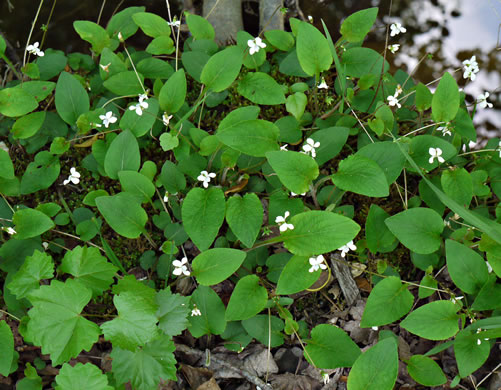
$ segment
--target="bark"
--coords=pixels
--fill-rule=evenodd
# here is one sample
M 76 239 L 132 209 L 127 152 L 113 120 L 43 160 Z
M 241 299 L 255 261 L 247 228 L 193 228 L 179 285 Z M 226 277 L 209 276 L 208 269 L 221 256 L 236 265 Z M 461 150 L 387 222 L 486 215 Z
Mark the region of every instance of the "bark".
M 284 21 L 283 14 L 279 11 L 283 6 L 283 0 L 260 0 L 259 6 L 260 14 L 260 30 L 273 30 L 277 29 L 282 30 L 284 29 Z
M 237 32 L 243 30 L 243 26 L 242 9 L 240 0 L 204 0 L 203 7 L 203 14 L 213 26 L 215 30 L 215 39 L 218 44 L 225 44 L 232 41 L 236 41 Z

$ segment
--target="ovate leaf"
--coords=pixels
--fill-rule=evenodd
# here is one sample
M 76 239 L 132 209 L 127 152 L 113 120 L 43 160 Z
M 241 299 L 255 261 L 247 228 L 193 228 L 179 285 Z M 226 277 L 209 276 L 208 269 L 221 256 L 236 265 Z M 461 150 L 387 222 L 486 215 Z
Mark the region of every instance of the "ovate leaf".
M 455 79 L 447 72 L 445 72 L 440 81 L 432 99 L 432 117 L 435 122 L 448 122 L 454 119 L 459 108 L 459 90 Z
M 264 309 L 268 300 L 268 294 L 266 288 L 260 285 L 259 278 L 255 275 L 248 275 L 238 281 L 232 293 L 226 312 L 226 321 L 244 320 L 254 316 Z
M 243 197 L 236 195 L 228 199 L 226 206 L 226 220 L 232 231 L 243 244 L 245 246 L 249 248 L 253 245 L 259 233 L 263 220 L 264 211 L 261 202 L 256 194 L 252 193 L 246 193 Z
M 82 39 L 92 44 L 92 49 L 95 53 L 99 55 L 104 48 L 111 46 L 111 41 L 107 31 L 102 27 L 95 23 L 90 21 L 75 21 L 73 24 L 74 29 L 79 35 Z
M 177 112 L 185 102 L 187 88 L 186 79 L 185 73 L 183 69 L 177 70 L 177 72 L 170 76 L 166 83 L 163 86 L 160 91 L 159 98 L 160 108 L 165 111 L 171 114 Z
M 391 216 L 380 207 L 374 204 L 373 203 L 370 207 L 365 226 L 366 238 L 367 245 L 370 251 L 374 253 L 385 253 L 393 251 L 398 244 L 398 241 L 385 224 L 384 221 Z
M 133 195 L 136 195 L 141 198 L 143 203 L 149 201 L 153 196 L 155 192 L 155 187 L 151 180 L 147 177 L 139 172 L 126 170 L 118 172 L 118 175 L 123 191 L 127 192 Z
M 74 125 L 80 115 L 89 111 L 90 107 L 89 96 L 80 82 L 72 75 L 66 72 L 62 72 L 59 77 L 56 87 L 55 98 L 55 104 L 57 112 L 64 121 L 70 125 Z
M 326 39 L 318 29 L 309 23 L 302 22 L 299 27 L 297 34 L 297 41 L 296 45 L 299 62 L 304 72 L 311 76 L 318 75 L 322 72 L 329 69 L 332 63 L 333 59 Z
M 36 99 L 30 94 L 26 91 L 22 89 L 16 88 L 5 88 L 0 91 L 0 114 L 9 117 L 16 117 L 24 115 L 32 111 L 38 107 L 38 103 Z
M 225 312 L 225 306 L 217 294 L 210 287 L 199 285 L 192 295 L 192 301 L 201 312 L 201 316 L 190 316 L 189 319 L 191 326 L 189 330 L 193 337 L 198 338 L 205 334 L 212 334 L 217 335 L 223 333 L 226 327 Z
M 272 77 L 265 73 L 259 72 L 252 73 L 249 73 L 241 79 L 238 85 L 238 92 L 253 103 L 267 105 L 276 105 L 285 103 L 285 96 L 281 87 Z
M 139 12 L 132 15 L 132 18 L 135 24 L 138 25 L 145 34 L 153 38 L 161 36 L 169 36 L 171 33 L 171 29 L 166 20 L 159 16 L 155 14 L 146 12 Z
M 37 210 L 27 208 L 25 209 L 18 210 L 14 213 L 13 218 L 14 228 L 17 233 L 16 236 L 17 239 L 24 239 L 38 236 L 51 229 L 55 226 L 54 222 L 45 214 Z
M 439 365 L 435 361 L 430 358 L 426 356 L 420 355 L 413 355 L 407 362 L 407 369 L 410 376 L 417 382 L 422 385 L 429 386 L 439 386 L 444 384 L 448 381 Z
M 479 338 L 478 334 L 474 334 L 468 330 L 462 330 L 456 336 L 454 344 L 454 353 L 459 371 L 460 377 L 466 377 L 481 367 L 485 362 L 489 356 L 491 348 L 491 345 L 489 341 Z M 479 339 L 481 343 L 477 343 Z
M 377 7 L 366 9 L 354 13 L 346 18 L 341 25 L 340 31 L 343 37 L 349 42 L 361 42 L 369 32 L 376 19 L 378 11 Z
M 308 272 L 312 265 L 309 262 L 309 257 L 294 255 L 287 263 L 281 272 L 279 278 L 277 285 L 276 293 L 282 295 L 294 294 L 302 291 L 312 286 L 318 279 L 321 273 L 320 269 L 312 272 Z
M 128 129 L 119 134 L 112 142 L 106 154 L 104 162 L 104 167 L 107 175 L 113 179 L 118 179 L 118 172 L 125 170 L 138 171 L 140 164 L 140 155 L 139 146 L 136 138 Z
M 193 273 L 199 283 L 207 286 L 219 283 L 227 278 L 235 272 L 241 265 L 246 257 L 246 253 L 239 250 L 227 248 L 215 248 L 204 251 L 195 258 L 192 263 Z
M 230 86 L 236 78 L 240 72 L 243 60 L 243 54 L 241 49 L 237 46 L 230 46 L 225 49 L 213 55 L 207 62 L 203 68 L 200 78 L 202 83 L 206 85 L 207 88 L 215 92 L 221 92 Z

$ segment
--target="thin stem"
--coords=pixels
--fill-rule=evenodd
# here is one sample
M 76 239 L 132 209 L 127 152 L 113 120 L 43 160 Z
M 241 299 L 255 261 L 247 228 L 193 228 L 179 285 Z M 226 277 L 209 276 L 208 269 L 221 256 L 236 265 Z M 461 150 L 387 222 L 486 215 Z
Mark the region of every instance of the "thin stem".
M 479 153 L 484 152 L 497 152 L 501 150 L 499 149 L 482 149 L 482 150 L 466 152 L 464 153 L 458 154 L 458 156 L 462 156 L 466 155 Z
M 102 14 L 103 11 L 106 3 L 106 0 L 103 0 L 96 23 L 99 25 L 100 23 L 101 18 Z
M 0 308 L 0 312 L 13 318 L 19 322 L 21 322 L 21 319 L 10 313 L 1 309 Z
M 357 120 L 358 122 L 361 126 L 372 143 L 374 143 L 374 141 L 367 130 L 366 129 L 362 122 L 360 120 L 355 112 L 352 108 L 350 104 L 349 104 L 347 100 L 346 103 Z
M 44 0 L 41 0 L 37 11 L 30 30 L 26 45 L 25 46 L 23 57 L 23 68 L 26 64 L 26 58 L 27 54 L 26 48 L 30 43 L 31 38 L 33 33 L 34 28 L 40 12 L 41 8 L 43 4 Z
M 45 41 L 45 39 L 48 29 L 49 24 L 53 14 L 57 0 L 54 0 L 50 13 L 48 17 L 47 21 L 42 38 L 40 45 L 42 47 Z
M 144 94 L 146 94 L 146 90 L 136 69 L 132 59 L 124 43 L 124 49 L 130 61 L 131 65 L 140 84 L 143 90 Z
M 4 54 L 0 54 L 0 58 L 2 58 L 7 64 L 10 69 L 15 75 L 17 79 L 22 80 L 22 75 L 19 73 L 17 71 L 12 63 Z
M 81 241 L 88 243 L 89 245 L 97 248 L 104 253 L 106 253 L 106 251 L 101 247 L 95 244 L 90 241 L 87 241 L 83 240 L 79 237 L 65 232 L 54 229 L 50 230 L 55 233 L 61 234 L 72 238 Z
M 410 132 L 398 138 L 397 141 L 404 137 L 406 137 L 420 131 L 425 129 L 431 127 L 442 124 L 446 123 L 444 122 L 439 122 L 437 123 L 433 123 L 429 125 L 424 126 Z

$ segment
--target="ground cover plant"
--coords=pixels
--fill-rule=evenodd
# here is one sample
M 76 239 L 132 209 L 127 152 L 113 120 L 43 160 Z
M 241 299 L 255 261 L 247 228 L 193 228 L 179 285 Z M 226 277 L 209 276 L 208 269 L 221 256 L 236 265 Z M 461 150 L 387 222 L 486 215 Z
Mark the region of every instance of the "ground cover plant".
M 324 24 L 320 30 L 309 21 L 290 18 L 291 32 L 270 29 L 256 38 L 241 30 L 235 44 L 221 47 L 214 42 L 214 29 L 202 16 L 183 14 L 190 35 L 181 40 L 180 21 L 150 13 L 143 7 L 128 7 L 115 14 L 104 27 L 89 21 L 75 21 L 74 30 L 91 45 L 88 53 L 64 53 L 29 42 L 21 70 L 16 68 L 5 55 L 6 44 L 0 36 L 0 54 L 15 75 L 0 91 L 0 223 L 2 227 L 0 267 L 3 284 L 0 329 L 0 375 L 25 375 L 17 384 L 23 388 L 91 389 L 151 389 L 178 379 L 176 353 L 185 350 L 188 338 L 210 362 L 210 345 L 219 344 L 240 354 L 255 340 L 270 349 L 298 343 L 306 359 L 327 384 L 334 369 L 345 368 L 347 389 L 393 389 L 399 375 L 399 363 L 411 380 L 423 386 L 481 386 L 474 375 L 498 349 L 496 339 L 501 336 L 501 206 L 501 140 L 491 138 L 483 148 L 469 149 L 478 138 L 472 121 L 476 111 L 491 108 L 488 92 L 468 104 L 456 80 L 463 77 L 472 81 L 481 70 L 474 56 L 427 86 L 400 70 L 391 75 L 386 57 L 398 49 L 398 37 L 406 28 L 397 23 L 388 25 L 387 49 L 381 53 L 362 45 L 376 19 L 378 8 L 365 9 L 347 17 L 340 27 L 341 38 L 334 43 Z M 325 294 L 335 275 L 346 295 L 337 266 L 351 267 L 367 302 L 357 327 L 374 335 L 370 348 L 356 342 L 346 330 L 322 318 L 304 318 L 305 294 Z M 428 342 L 426 351 L 403 350 L 402 338 L 405 334 Z M 438 356 L 451 347 L 455 358 L 455 372 L 445 371 Z M 150 41 L 144 50 L 127 45 L 134 34 L 144 34 Z M 268 376 L 243 375 L 255 385 L 269 390 Z M 39 351 L 34 363 L 18 360 L 24 350 Z M 49 383 L 43 383 L 40 373 L 49 365 L 56 368 Z M 349 308 L 348 296 L 339 295 L 333 304 Z

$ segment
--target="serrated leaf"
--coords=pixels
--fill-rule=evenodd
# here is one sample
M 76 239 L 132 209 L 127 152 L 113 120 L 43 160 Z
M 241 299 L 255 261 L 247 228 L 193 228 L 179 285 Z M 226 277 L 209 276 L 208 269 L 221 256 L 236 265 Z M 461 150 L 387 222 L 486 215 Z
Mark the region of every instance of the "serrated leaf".
M 226 206 L 226 221 L 233 232 L 242 243 L 248 248 L 252 247 L 259 233 L 263 220 L 264 213 L 262 204 L 257 195 L 253 193 L 246 193 L 243 197 L 236 195 L 228 199 Z
M 210 287 L 199 285 L 192 295 L 192 301 L 201 312 L 201 316 L 190 316 L 189 319 L 191 326 L 189 330 L 193 337 L 198 338 L 205 334 L 211 334 L 218 335 L 224 332 L 226 327 L 225 312 L 225 306 L 217 294 Z
M 429 386 L 439 386 L 444 384 L 448 381 L 439 365 L 435 361 L 428 357 L 421 355 L 413 355 L 407 362 L 407 369 L 410 376 L 417 382 L 422 385 Z
M 189 191 L 184 200 L 182 206 L 182 219 L 185 230 L 197 247 L 202 251 L 208 249 L 216 237 L 224 219 L 225 209 L 225 201 L 223 192 L 220 188 L 212 187 L 206 190 L 199 188 L 195 188 Z
M 259 278 L 255 275 L 249 275 L 240 279 L 237 283 L 233 291 L 226 310 L 226 321 L 244 320 L 254 316 L 264 309 L 268 300 L 268 294 L 266 288 L 265 288 L 259 284 Z
M 190 301 L 189 297 L 185 297 L 178 294 L 172 294 L 169 288 L 158 291 L 156 295 L 156 303 L 158 304 L 158 308 L 156 315 L 159 321 L 158 327 L 162 330 L 165 335 L 174 336 L 181 334 L 183 330 L 190 326 L 187 317 L 190 312 L 189 301 Z
M 55 226 L 54 222 L 45 214 L 37 210 L 27 208 L 25 209 L 17 210 L 12 217 L 12 221 L 14 224 L 14 228 L 17 233 L 15 237 L 18 239 L 25 239 L 38 236 L 51 229 Z
M 323 254 L 337 249 L 346 244 L 356 236 L 360 230 L 360 226 L 351 219 L 335 213 L 324 211 L 307 211 L 292 217 L 289 222 L 293 224 L 294 229 L 285 231 L 281 234 L 286 248 L 296 255 L 307 256 Z
M 80 115 L 89 111 L 90 107 L 89 96 L 80 82 L 72 75 L 66 72 L 62 72 L 59 77 L 56 87 L 55 98 L 55 104 L 57 112 L 64 121 L 70 125 L 74 125 Z
M 167 336 L 161 336 L 147 343 L 143 348 L 139 348 L 132 351 L 125 350 L 119 347 L 114 347 L 110 355 L 113 360 L 112 362 L 113 374 L 116 380 L 120 385 L 130 381 L 133 388 L 139 390 L 148 390 L 157 389 L 162 379 L 165 381 L 170 380 L 176 381 L 176 361 L 173 353 L 175 349 L 173 341 Z
M 360 349 L 350 337 L 341 329 L 335 326 L 326 324 L 322 324 L 315 327 L 311 332 L 311 339 L 307 340 L 304 355 L 307 360 L 311 359 L 317 368 L 326 369 L 332 369 L 340 367 L 351 367 L 361 353 Z
M 12 293 L 19 299 L 27 297 L 30 292 L 39 288 L 39 282 L 43 279 L 51 279 L 54 275 L 54 264 L 51 256 L 37 250 L 36 249 L 32 256 L 26 257 L 20 269 L 14 275 L 11 282 L 7 286 Z
M 278 176 L 281 182 L 291 191 L 300 194 L 308 191 L 311 184 L 319 175 L 319 169 L 317 164 L 313 158 L 305 154 L 291 151 L 274 151 L 266 153 L 266 157 L 269 163 Z
M 227 278 L 237 270 L 241 265 L 246 257 L 246 253 L 239 250 L 227 248 L 214 248 L 205 251 L 200 254 L 192 262 L 193 274 L 201 285 L 205 285 L 207 286 L 219 283 Z
M 97 366 L 89 363 L 85 364 L 77 363 L 74 367 L 67 363 L 66 362 L 59 371 L 59 373 L 55 379 L 56 383 L 55 390 L 85 390 L 89 389 L 98 390 L 113 390 L 113 387 L 108 385 L 108 379 Z
M 409 292 L 406 285 L 402 283 L 399 277 L 390 276 L 378 282 L 371 292 L 367 300 L 360 326 L 364 328 L 389 324 L 398 320 L 409 312 L 413 305 L 414 299 L 413 295 Z
M 118 179 L 118 172 L 126 170 L 133 171 L 139 171 L 141 157 L 140 156 L 139 146 L 136 138 L 129 130 L 125 130 L 114 139 L 109 147 L 104 160 L 104 167 L 107 175 L 112 179 Z
M 60 272 L 68 273 L 72 275 L 85 286 L 92 290 L 94 297 L 98 296 L 104 291 L 108 289 L 112 282 L 118 268 L 108 262 L 106 258 L 100 254 L 99 248 L 91 247 L 92 248 L 78 246 L 66 253 L 59 268 Z
M 42 286 L 38 289 L 31 292 L 28 298 L 34 307 L 27 313 L 30 318 L 26 328 L 32 339 L 33 344 L 42 347 L 42 353 L 50 355 L 53 365 L 58 365 L 67 361 L 76 356 L 83 350 L 89 351 L 100 335 L 99 327 L 94 323 L 84 318 L 81 314 L 82 310 L 90 301 L 92 294 L 91 290 L 75 280 L 69 279 L 63 283 L 54 279 L 49 286 Z

